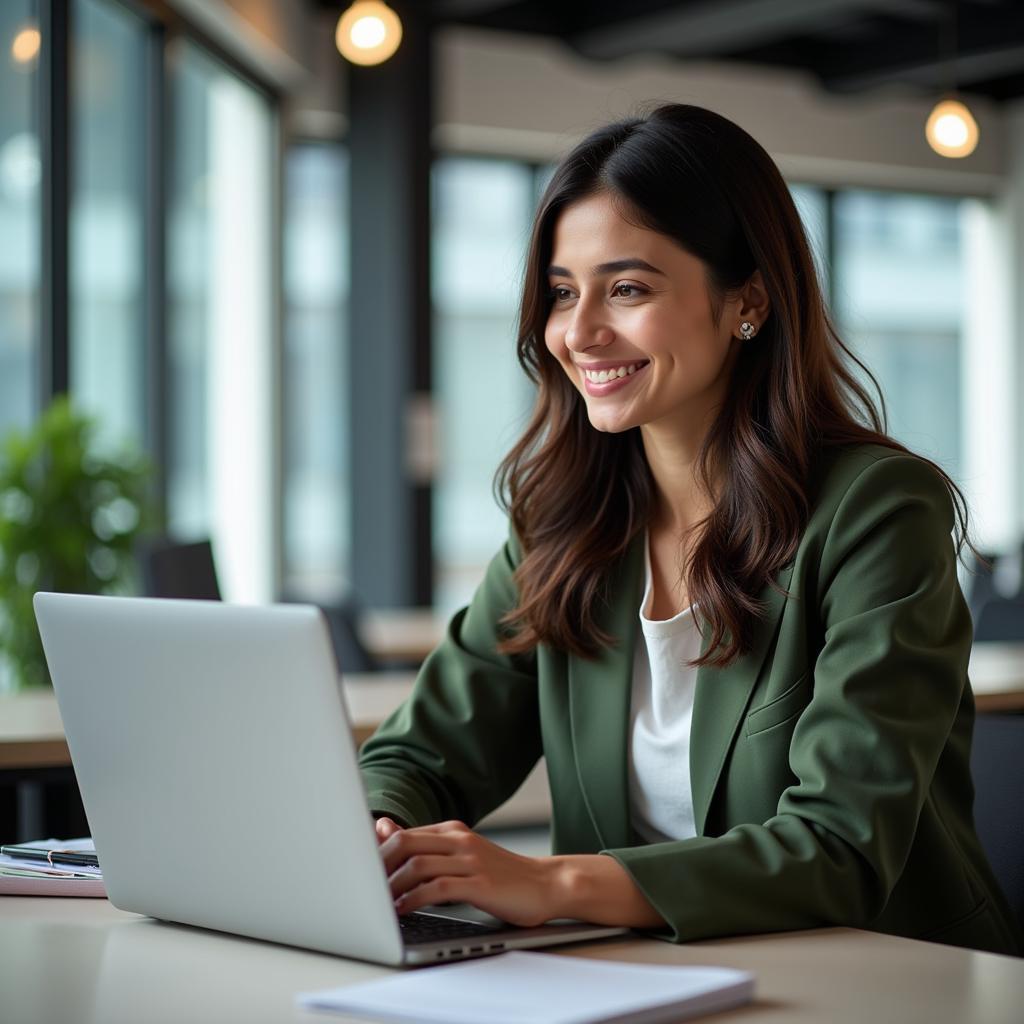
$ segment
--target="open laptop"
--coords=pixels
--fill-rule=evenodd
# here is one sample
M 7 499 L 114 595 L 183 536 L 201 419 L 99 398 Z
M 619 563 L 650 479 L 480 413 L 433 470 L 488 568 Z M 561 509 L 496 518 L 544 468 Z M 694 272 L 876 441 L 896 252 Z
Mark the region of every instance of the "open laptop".
M 254 607 L 199 601 L 120 598 L 38 593 L 35 610 L 73 762 L 109 896 L 114 906 L 159 918 L 387 964 L 422 964 L 619 934 L 627 930 L 572 922 L 523 929 L 442 907 L 399 918 L 394 909 L 356 761 L 356 751 L 326 624 L 318 609 L 301 605 Z

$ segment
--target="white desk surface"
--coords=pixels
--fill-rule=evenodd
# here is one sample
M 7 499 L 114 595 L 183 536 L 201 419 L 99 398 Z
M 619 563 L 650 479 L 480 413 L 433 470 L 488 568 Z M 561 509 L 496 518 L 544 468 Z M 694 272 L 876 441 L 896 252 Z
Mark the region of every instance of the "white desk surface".
M 115 910 L 106 900 L 3 897 L 0 903 L 0 1015 L 6 1024 L 120 1024 L 175 1022 L 248 1022 L 324 1021 L 332 1018 L 297 1008 L 294 993 L 352 983 L 387 974 L 387 968 L 186 927 L 163 924 Z M 680 945 L 633 938 L 567 948 L 564 955 L 676 964 L 724 965 L 750 970 L 757 975 L 757 997 L 753 1006 L 715 1016 L 710 1020 L 786 1024 L 852 1024 L 918 1021 L 930 1024 L 1020 1024 L 1024 1003 L 1024 960 L 847 929 L 828 929 Z

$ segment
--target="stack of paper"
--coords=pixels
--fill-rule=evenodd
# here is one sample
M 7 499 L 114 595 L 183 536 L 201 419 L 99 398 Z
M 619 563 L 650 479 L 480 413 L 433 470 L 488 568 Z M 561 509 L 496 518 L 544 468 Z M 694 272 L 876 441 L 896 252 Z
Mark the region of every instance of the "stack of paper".
M 86 865 L 69 866 L 60 864 L 51 865 L 45 861 L 35 861 L 0 853 L 0 895 L 31 895 L 105 897 L 106 893 L 100 868 Z M 44 849 L 74 850 L 80 852 L 96 852 L 91 839 L 77 840 L 44 840 L 30 845 Z
M 463 963 L 422 969 L 344 988 L 298 995 L 303 1007 L 394 1021 L 457 1024 L 588 1024 L 630 1021 L 657 1024 L 740 1006 L 753 998 L 754 978 L 750 973 L 728 968 L 650 965 L 518 951 Z

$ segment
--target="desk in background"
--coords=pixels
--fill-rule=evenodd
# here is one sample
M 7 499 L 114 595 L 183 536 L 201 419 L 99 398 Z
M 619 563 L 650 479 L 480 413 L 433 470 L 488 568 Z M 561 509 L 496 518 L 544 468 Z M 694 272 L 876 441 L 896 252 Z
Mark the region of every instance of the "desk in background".
M 335 1018 L 297 1008 L 294 993 L 359 982 L 391 973 L 387 968 L 182 926 L 164 924 L 116 910 L 106 900 L 0 897 L 0 981 L 4 1020 L 13 1024 L 44 1024 L 71 1019 L 85 1024 L 244 1020 L 252 1024 L 287 1021 L 325 1022 Z M 861 1024 L 865 1021 L 926 1021 L 931 1024 L 1018 1024 L 1024 1004 L 1024 960 L 848 929 L 836 928 L 677 945 L 633 937 L 571 947 L 558 951 L 561 955 L 679 965 L 721 965 L 753 971 L 758 979 L 754 1005 L 707 1019 L 748 1024 Z
M 450 618 L 429 607 L 410 607 L 390 609 L 365 609 L 359 613 L 358 632 L 364 645 L 370 653 L 382 663 L 397 663 L 420 664 L 443 638 Z

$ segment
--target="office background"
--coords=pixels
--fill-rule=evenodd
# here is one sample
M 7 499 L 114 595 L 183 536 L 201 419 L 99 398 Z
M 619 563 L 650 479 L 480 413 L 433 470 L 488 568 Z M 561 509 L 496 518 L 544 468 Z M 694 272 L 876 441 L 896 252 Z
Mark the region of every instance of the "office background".
M 983 550 L 1014 552 L 1022 532 L 1024 423 L 1019 402 L 1024 347 L 1024 58 L 1008 56 L 1024 35 L 1022 13 L 1010 2 L 963 0 L 960 33 L 976 60 L 956 63 L 981 132 L 980 147 L 964 161 L 939 158 L 924 142 L 923 123 L 941 92 L 944 3 L 807 5 L 803 23 L 772 24 L 772 3 L 717 3 L 719 38 L 691 57 L 656 52 L 658 4 L 643 4 L 628 31 L 576 33 L 576 46 L 532 30 L 531 3 L 458 0 L 393 5 L 406 21 L 406 55 L 375 69 L 352 69 L 334 49 L 334 25 L 343 4 L 271 0 L 10 0 L 0 8 L 0 430 L 30 426 L 58 391 L 99 419 L 103 445 L 137 444 L 154 458 L 155 499 L 167 532 L 182 539 L 212 537 L 224 596 L 246 602 L 299 597 L 329 602 L 351 593 L 364 604 L 456 606 L 467 599 L 506 529 L 491 492 L 491 475 L 530 409 L 530 390 L 514 359 L 515 308 L 530 216 L 553 162 L 588 129 L 657 99 L 698 103 L 732 117 L 766 146 L 786 174 L 806 222 L 840 329 L 881 382 L 895 437 L 939 461 L 965 490 Z M 935 53 L 929 74 L 889 73 L 879 53 L 874 76 L 854 74 L 856 40 L 869 31 L 892 43 L 892 68 L 914 69 L 896 43 Z M 817 37 L 851 59 L 839 92 L 784 60 Z M 566 4 L 549 28 L 570 34 L 580 5 Z

